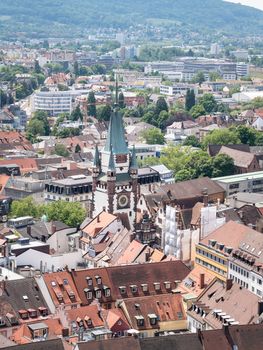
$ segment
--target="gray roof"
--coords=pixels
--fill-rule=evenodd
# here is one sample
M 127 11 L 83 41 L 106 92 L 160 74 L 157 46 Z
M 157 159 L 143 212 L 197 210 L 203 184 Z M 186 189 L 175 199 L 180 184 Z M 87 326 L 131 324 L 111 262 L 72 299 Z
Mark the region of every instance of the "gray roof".
M 64 350 L 64 348 L 63 343 L 61 339 L 54 339 L 52 340 L 36 342 L 14 346 L 12 346 L 11 350 Z M 10 347 L 4 347 L 3 350 L 10 350 Z
M 128 154 L 129 152 L 126 141 L 125 136 L 125 131 L 124 129 L 122 117 L 120 113 L 116 107 L 115 109 L 111 115 L 109 127 L 106 144 L 104 149 L 106 152 L 110 152 L 112 147 L 113 154 Z

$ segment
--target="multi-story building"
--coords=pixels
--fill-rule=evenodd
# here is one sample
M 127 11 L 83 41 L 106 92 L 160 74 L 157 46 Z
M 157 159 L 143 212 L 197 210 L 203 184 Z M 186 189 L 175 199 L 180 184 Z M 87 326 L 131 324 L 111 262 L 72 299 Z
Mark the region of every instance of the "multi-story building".
M 170 96 L 177 95 L 181 95 L 185 96 L 187 92 L 187 90 L 192 89 L 194 89 L 196 95 L 198 91 L 198 90 L 195 85 L 188 84 L 184 84 L 180 83 L 182 84 L 175 84 L 171 86 L 163 85 L 160 86 L 160 92 L 161 94 Z
M 214 178 L 213 181 L 214 181 L 220 185 L 226 192 L 226 196 L 232 195 L 238 192 L 262 192 L 263 190 L 263 171 L 258 171 L 260 172 L 256 172 L 234 175 L 217 178 Z
M 87 95 L 89 91 L 87 90 L 70 90 L 66 91 L 40 91 L 36 92 L 32 95 L 31 102 L 31 112 L 40 111 L 44 111 L 48 112 L 50 116 L 55 116 L 62 113 L 71 113 L 74 107 L 74 102 L 77 97 L 85 94 Z
M 52 180 L 45 184 L 45 190 L 44 197 L 46 201 L 53 201 L 64 200 L 70 202 L 86 202 L 91 199 L 92 187 L 92 177 L 87 176 L 83 175 L 74 175 L 67 178 L 59 180 Z
M 229 258 L 229 265 L 228 276 L 241 286 L 247 289 L 253 293 L 261 297 L 263 296 L 263 237 L 262 233 L 255 231 L 251 232 L 250 230 L 246 235 L 239 245 L 238 249 L 234 250 Z
M 227 281 L 228 271 L 228 259 L 233 251 L 238 248 L 240 244 L 245 238 L 247 233 L 254 234 L 255 232 L 254 230 L 246 226 L 233 221 L 229 221 L 211 233 L 196 245 L 195 260 L 195 265 L 200 265 L 204 267 L 216 277 L 223 281 Z

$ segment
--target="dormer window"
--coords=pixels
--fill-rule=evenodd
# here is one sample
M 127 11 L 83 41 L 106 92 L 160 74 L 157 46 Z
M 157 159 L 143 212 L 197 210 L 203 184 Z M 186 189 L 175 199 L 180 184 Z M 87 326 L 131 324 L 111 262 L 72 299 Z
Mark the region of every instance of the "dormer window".
M 29 309 L 27 310 L 30 318 L 36 318 L 37 316 L 37 310 L 33 309 Z
M 157 323 L 157 315 L 155 314 L 148 314 L 148 315 L 150 322 L 151 325 L 156 325 Z
M 131 292 L 134 294 L 137 293 L 138 290 L 137 285 L 131 285 L 130 288 L 131 288 Z
M 29 300 L 27 295 L 23 295 L 23 300 L 26 302 L 30 301 Z
M 141 284 L 142 290 L 144 292 L 148 292 L 148 284 Z
M 88 286 L 92 286 L 93 282 L 92 283 L 92 278 L 90 277 L 86 277 L 86 279 Z
M 44 317 L 48 315 L 48 311 L 47 308 L 43 307 L 39 307 L 38 309 L 42 317 L 43 316 Z
M 171 287 L 171 283 L 169 281 L 165 281 L 167 282 L 164 282 L 165 287 L 168 291 Z
M 19 310 L 19 314 L 21 319 L 24 319 L 22 320 L 28 319 L 28 312 L 25 310 Z
M 96 278 L 96 281 L 98 285 L 101 285 L 102 281 L 101 277 L 99 276 L 94 277 Z
M 155 291 L 159 291 L 160 289 L 160 283 L 159 282 L 155 282 L 154 285 Z
M 85 288 L 84 291 L 84 292 L 86 296 L 87 300 L 92 300 L 93 296 L 92 291 L 89 289 Z
M 110 288 L 109 288 L 106 286 L 104 286 L 104 293 L 105 297 L 110 297 L 111 296 L 111 292 Z
M 122 295 L 125 294 L 126 294 L 126 287 L 124 286 L 120 286 L 119 288 L 120 292 Z
M 137 322 L 137 326 L 140 327 L 144 326 L 144 317 L 141 315 L 137 315 L 139 316 L 135 316 L 136 322 Z
M 102 294 L 100 289 L 97 289 L 95 293 L 96 294 L 96 298 L 99 299 L 102 297 Z

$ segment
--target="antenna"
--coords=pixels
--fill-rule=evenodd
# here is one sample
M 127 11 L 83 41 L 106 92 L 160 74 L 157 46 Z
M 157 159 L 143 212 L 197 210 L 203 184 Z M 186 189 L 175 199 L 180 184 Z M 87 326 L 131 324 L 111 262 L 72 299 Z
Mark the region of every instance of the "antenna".
M 115 105 L 117 108 L 118 104 L 118 75 L 116 75 L 116 79 L 115 92 Z

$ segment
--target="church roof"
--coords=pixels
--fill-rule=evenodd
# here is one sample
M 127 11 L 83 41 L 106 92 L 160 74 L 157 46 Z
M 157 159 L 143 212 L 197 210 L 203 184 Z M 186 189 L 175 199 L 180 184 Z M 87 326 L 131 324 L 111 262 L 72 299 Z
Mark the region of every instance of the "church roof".
M 131 161 L 130 168 L 134 169 L 138 169 L 138 166 L 136 157 L 136 153 L 135 146 L 133 146 Z
M 100 160 L 98 147 L 97 144 L 95 150 L 94 161 L 93 166 L 98 167 L 100 166 Z
M 122 117 L 120 113 L 117 108 L 115 108 L 111 115 L 109 127 L 108 134 L 104 151 L 109 152 L 111 151 L 111 146 L 113 154 L 128 154 L 129 152 L 126 141 L 125 137 L 125 133 L 123 123 Z

